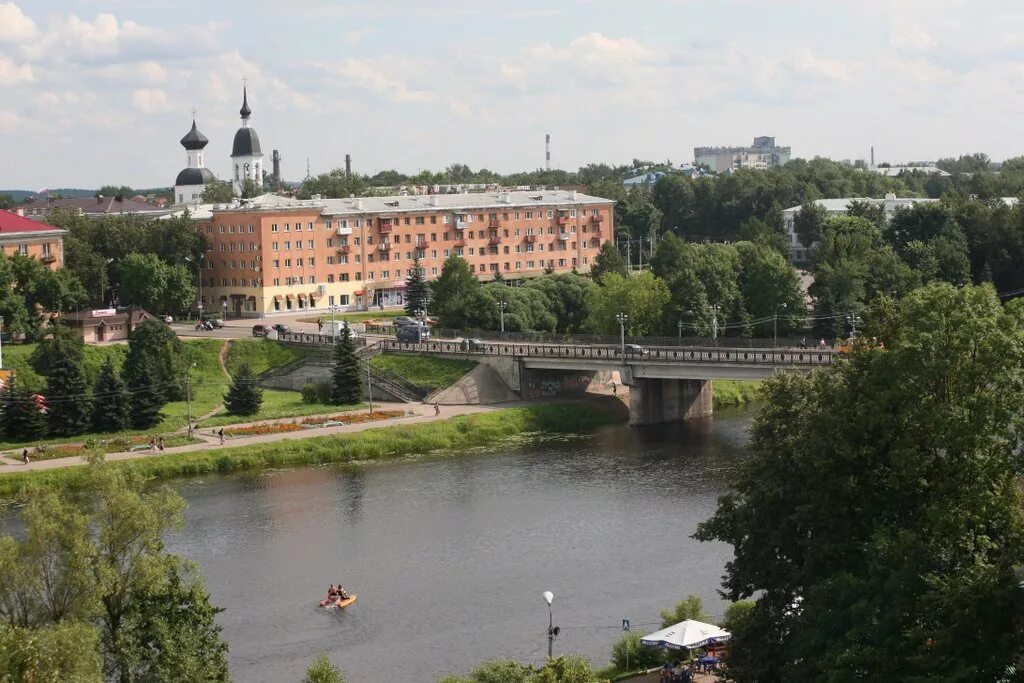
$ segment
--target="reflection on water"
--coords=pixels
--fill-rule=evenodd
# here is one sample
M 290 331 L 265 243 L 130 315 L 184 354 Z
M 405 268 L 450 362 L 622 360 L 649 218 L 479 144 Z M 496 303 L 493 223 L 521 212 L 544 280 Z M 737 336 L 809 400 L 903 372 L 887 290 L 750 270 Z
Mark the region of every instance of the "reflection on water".
M 605 664 L 623 618 L 653 631 L 659 611 L 691 592 L 701 596 L 712 614 L 722 612 L 716 589 L 730 549 L 718 544 L 699 544 L 690 538 L 698 523 L 708 517 L 743 452 L 749 416 L 723 413 L 713 420 L 640 429 L 616 426 L 582 437 L 548 439 L 526 445 L 454 457 L 437 457 L 362 468 L 308 468 L 174 482 L 188 502 L 185 530 L 169 539 L 169 549 L 199 561 L 215 603 L 227 608 L 219 617 L 229 644 L 233 678 L 243 681 L 296 681 L 315 655 L 325 651 L 352 681 L 431 681 L 448 672 L 464 672 L 482 660 L 502 656 L 540 663 L 546 652 L 547 610 L 540 593 L 553 591 L 555 623 L 563 627 L 555 651 L 584 653 L 598 666 Z M 317 609 L 329 583 L 340 581 L 360 599 L 342 614 Z

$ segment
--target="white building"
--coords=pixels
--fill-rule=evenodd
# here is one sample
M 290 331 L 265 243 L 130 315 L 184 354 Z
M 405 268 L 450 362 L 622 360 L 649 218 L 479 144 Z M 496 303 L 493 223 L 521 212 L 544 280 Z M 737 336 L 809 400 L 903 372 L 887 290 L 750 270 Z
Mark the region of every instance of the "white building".
M 949 173 L 935 166 L 881 166 L 877 167 L 868 167 L 868 171 L 890 177 L 895 177 L 904 172 L 911 173 L 919 173 L 944 177 L 950 177 Z
M 249 126 L 249 119 L 252 112 L 247 101 L 247 91 L 243 86 L 243 104 L 240 111 L 243 126 L 237 130 L 233 141 L 231 157 L 233 185 L 236 195 L 241 195 L 244 182 L 248 180 L 253 180 L 258 188 L 263 186 L 263 157 L 259 138 L 255 130 Z
M 208 138 L 198 131 L 194 117 L 191 129 L 181 140 L 180 144 L 185 148 L 187 155 L 187 167 L 178 173 L 174 185 L 174 204 L 182 204 L 198 202 L 201 198 L 206 185 L 215 179 L 214 174 L 205 166 L 204 149 L 209 142 Z
M 888 222 L 897 211 L 902 208 L 908 208 L 918 203 L 928 203 L 940 201 L 938 199 L 924 198 L 899 198 L 890 192 L 883 199 L 865 198 L 840 198 L 816 200 L 816 204 L 825 210 L 829 216 L 846 214 L 850 203 L 855 201 L 882 206 L 884 219 Z M 802 208 L 802 204 L 783 210 L 783 225 L 790 252 L 791 262 L 795 264 L 805 264 L 809 257 L 808 249 L 801 243 L 795 231 L 795 217 Z
M 764 170 L 786 164 L 791 159 L 791 148 L 776 146 L 774 137 L 768 136 L 754 137 L 752 146 L 746 147 L 694 147 L 694 165 L 705 166 L 717 173 L 729 172 L 742 168 L 750 168 Z

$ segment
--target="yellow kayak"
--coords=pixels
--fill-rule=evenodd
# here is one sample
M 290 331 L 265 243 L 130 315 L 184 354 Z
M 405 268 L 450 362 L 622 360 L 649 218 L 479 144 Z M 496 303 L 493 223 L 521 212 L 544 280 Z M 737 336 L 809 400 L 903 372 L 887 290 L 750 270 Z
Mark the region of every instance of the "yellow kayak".
M 344 600 L 336 600 L 333 602 L 328 603 L 327 601 L 323 601 L 320 606 L 327 607 L 336 607 L 340 609 L 344 609 L 356 602 L 357 595 L 353 594 L 348 598 Z

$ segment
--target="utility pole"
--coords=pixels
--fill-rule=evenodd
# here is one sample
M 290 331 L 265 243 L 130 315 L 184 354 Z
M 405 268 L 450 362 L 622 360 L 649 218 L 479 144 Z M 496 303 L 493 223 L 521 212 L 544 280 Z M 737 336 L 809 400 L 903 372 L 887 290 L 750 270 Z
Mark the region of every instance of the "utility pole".
M 627 271 L 632 271 L 631 247 L 631 240 L 627 239 Z
M 369 360 L 366 361 L 367 381 L 367 392 L 369 407 L 369 413 L 372 414 L 373 412 L 373 400 L 372 395 L 371 372 Z
M 506 301 L 497 301 L 497 307 L 499 311 L 500 319 L 500 332 L 503 337 L 505 331 L 504 322 L 504 314 L 506 309 L 508 305 Z
M 191 373 L 191 367 L 186 369 L 185 383 L 187 404 L 188 435 L 190 439 L 193 437 L 193 420 L 192 416 L 191 393 L 190 381 Z M 195 363 L 191 366 L 194 367 Z
M 717 303 L 712 306 L 713 312 L 712 328 L 713 336 L 713 340 L 717 345 L 718 322 L 718 315 L 719 307 Z
M 641 236 L 638 241 L 638 270 L 643 270 L 643 237 Z

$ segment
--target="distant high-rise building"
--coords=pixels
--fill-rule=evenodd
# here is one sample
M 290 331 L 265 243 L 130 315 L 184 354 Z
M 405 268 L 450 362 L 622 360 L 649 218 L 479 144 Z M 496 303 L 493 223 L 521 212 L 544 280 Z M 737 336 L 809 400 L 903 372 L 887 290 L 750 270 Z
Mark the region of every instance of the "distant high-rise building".
M 774 137 L 768 136 L 754 137 L 752 146 L 746 147 L 694 147 L 694 165 L 702 165 L 717 173 L 729 172 L 742 168 L 766 169 L 781 166 L 791 159 L 791 148 L 777 146 Z

